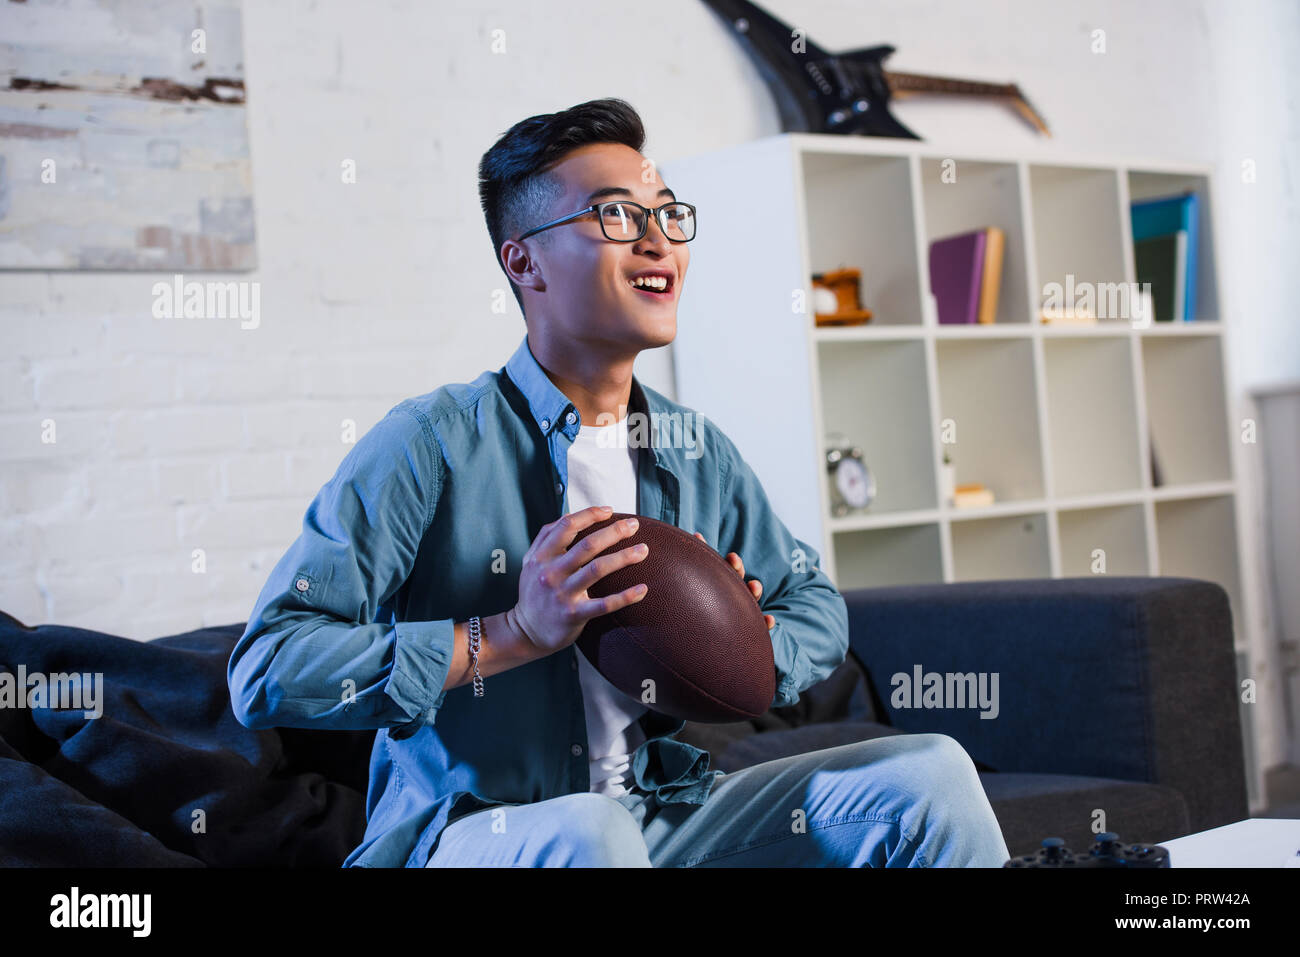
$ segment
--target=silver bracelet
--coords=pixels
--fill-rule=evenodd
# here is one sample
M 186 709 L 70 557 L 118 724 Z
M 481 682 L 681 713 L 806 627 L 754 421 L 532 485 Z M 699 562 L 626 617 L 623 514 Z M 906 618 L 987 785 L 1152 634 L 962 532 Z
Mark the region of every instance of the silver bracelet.
M 483 697 L 483 682 L 478 667 L 478 653 L 480 648 L 481 630 L 480 618 L 476 616 L 469 619 L 469 644 L 471 660 L 473 671 L 474 697 Z

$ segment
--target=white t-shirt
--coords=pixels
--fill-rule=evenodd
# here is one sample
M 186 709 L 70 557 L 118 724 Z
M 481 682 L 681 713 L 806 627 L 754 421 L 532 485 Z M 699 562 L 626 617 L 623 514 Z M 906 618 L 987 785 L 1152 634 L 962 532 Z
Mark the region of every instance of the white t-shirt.
M 591 791 L 615 797 L 626 793 L 632 780 L 630 756 L 646 738 L 636 719 L 648 709 L 637 700 L 621 692 L 599 673 L 575 643 L 587 728 Z M 639 449 L 627 446 L 628 423 L 626 417 L 605 427 L 582 425 L 567 454 L 568 488 L 568 508 L 571 513 L 595 505 L 610 505 L 614 512 L 636 514 L 637 496 L 636 466 Z

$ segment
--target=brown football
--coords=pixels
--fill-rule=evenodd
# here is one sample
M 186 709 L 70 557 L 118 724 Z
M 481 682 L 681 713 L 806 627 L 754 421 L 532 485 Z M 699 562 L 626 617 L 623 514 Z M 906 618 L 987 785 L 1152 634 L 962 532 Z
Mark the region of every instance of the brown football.
M 711 546 L 676 526 L 644 516 L 635 516 L 640 523 L 635 533 L 620 540 L 594 557 L 608 555 L 644 541 L 649 550 L 645 558 L 607 574 L 586 591 L 590 597 L 606 597 L 643 582 L 649 587 L 642 599 L 614 612 L 589 620 L 577 642 L 580 650 L 605 678 L 620 690 L 654 710 L 674 717 L 702 723 L 724 723 L 754 718 L 768 711 L 776 693 L 776 677 L 771 637 L 758 602 L 735 569 Z M 590 534 L 631 515 L 618 512 L 578 533 L 573 546 Z

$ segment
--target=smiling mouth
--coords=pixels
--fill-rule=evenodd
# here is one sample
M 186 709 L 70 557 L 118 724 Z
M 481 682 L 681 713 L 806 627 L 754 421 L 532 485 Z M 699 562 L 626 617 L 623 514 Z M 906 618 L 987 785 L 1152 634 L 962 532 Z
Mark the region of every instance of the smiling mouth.
M 628 285 L 637 292 L 645 296 L 658 300 L 671 300 L 675 294 L 675 284 L 672 279 L 665 278 L 665 285 L 661 288 L 653 285 L 647 286 L 635 284 L 629 280 Z

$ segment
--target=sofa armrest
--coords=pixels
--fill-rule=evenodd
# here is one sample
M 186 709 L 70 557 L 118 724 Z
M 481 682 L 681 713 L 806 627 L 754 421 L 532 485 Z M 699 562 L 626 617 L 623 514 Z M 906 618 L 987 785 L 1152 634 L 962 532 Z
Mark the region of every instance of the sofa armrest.
M 1082 577 L 1078 578 L 989 581 L 858 589 L 844 592 L 849 614 L 851 648 L 866 669 L 871 690 L 888 722 L 906 732 L 942 732 L 958 740 L 974 758 L 999 771 L 1071 774 L 1150 782 L 1174 787 L 1185 795 L 1195 830 L 1205 829 L 1248 817 L 1231 610 L 1226 592 L 1217 583 L 1170 577 Z M 922 674 L 967 674 L 984 677 L 989 707 L 968 701 L 963 708 L 952 695 L 927 708 L 921 687 L 913 697 L 900 675 L 913 682 L 918 666 Z

